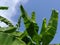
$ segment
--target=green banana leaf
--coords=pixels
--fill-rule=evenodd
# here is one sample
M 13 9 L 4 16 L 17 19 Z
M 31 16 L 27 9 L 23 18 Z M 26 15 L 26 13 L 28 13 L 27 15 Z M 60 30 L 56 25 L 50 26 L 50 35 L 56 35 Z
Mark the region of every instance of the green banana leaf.
M 45 32 L 47 27 L 46 22 L 46 18 L 44 18 L 42 25 L 42 27 L 40 32 L 40 36 L 42 39 Z
M 42 45 L 48 45 L 53 39 L 56 33 L 58 21 L 58 12 L 56 10 L 52 10 L 52 14 L 49 21 L 46 29 L 44 30 L 47 30 L 42 32 L 45 32 L 42 39 Z
M 1 27 L 0 30 L 0 32 L 8 33 L 12 33 L 12 32 L 16 31 L 16 27 Z
M 21 40 L 20 40 L 14 36 L 11 35 L 6 33 L 0 32 L 0 45 L 27 45 Z
M 24 9 L 22 5 L 20 6 L 21 12 L 21 16 L 20 16 L 16 25 L 15 27 L 10 21 L 5 18 L 1 16 L 0 17 L 0 21 L 3 22 L 9 26 L 10 27 L 0 27 L 0 45 L 49 45 L 49 44 L 53 39 L 56 33 L 58 21 L 58 12 L 56 10 L 52 10 L 52 14 L 49 20 L 48 25 L 46 23 L 46 18 L 44 18 L 42 25 L 41 31 L 40 34 L 38 34 L 39 28 L 36 22 L 35 14 L 34 10 L 32 13 L 32 17 L 30 18 L 27 13 Z M 25 31 L 23 33 L 18 31 L 20 28 L 21 18 L 23 18 L 24 23 L 25 27 Z M 7 9 L 9 8 L 6 7 L 0 7 L 0 9 L 4 9 L 2 10 Z M 60 44 L 55 44 L 58 45 Z
M 3 22 L 9 26 L 13 26 L 13 24 L 7 19 L 1 16 L 0 17 L 0 21 Z
M 36 22 L 35 21 L 35 12 L 32 12 L 32 16 L 31 20 L 29 16 L 28 18 L 28 15 L 24 9 L 22 5 L 20 7 L 22 15 L 22 19 L 23 18 L 26 29 L 26 30 L 28 34 L 32 39 L 32 40 L 36 41 L 36 42 L 40 39 L 37 38 L 40 38 L 36 36 L 38 36 L 38 32 L 39 28 Z M 35 39 L 36 39 L 36 40 L 35 40 Z M 37 40 L 37 39 L 38 39 L 38 40 Z
M 36 22 L 35 12 L 33 11 L 31 15 L 32 15 L 31 20 L 34 22 Z
M 33 34 L 34 36 L 37 31 L 38 33 L 38 28 L 39 28 L 36 22 L 34 23 L 33 21 L 35 20 L 31 21 L 31 20 L 28 16 L 22 5 L 20 7 L 22 15 L 22 17 L 24 21 L 25 26 L 27 31 L 32 38 Z
M 6 6 L 0 6 L 0 10 L 8 10 L 8 7 Z
M 44 37 L 43 37 L 45 34 L 47 26 L 46 23 L 46 18 L 44 18 L 42 23 L 42 27 L 40 33 L 40 40 L 41 38 L 40 43 L 43 42 Z
M 20 29 L 21 17 L 21 15 L 18 19 L 18 21 L 16 25 L 18 31 Z

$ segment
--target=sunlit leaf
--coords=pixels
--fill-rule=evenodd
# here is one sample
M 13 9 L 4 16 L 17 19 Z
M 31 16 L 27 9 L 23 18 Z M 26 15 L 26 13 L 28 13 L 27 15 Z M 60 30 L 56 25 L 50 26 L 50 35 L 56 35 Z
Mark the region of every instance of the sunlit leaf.
M 42 27 L 40 33 L 40 39 L 41 37 L 40 44 L 42 42 L 44 37 L 42 36 L 44 36 L 47 29 L 46 30 L 47 26 L 46 23 L 46 19 L 45 17 L 42 23 Z
M 40 34 L 46 33 L 45 32 L 47 27 L 46 22 L 46 18 L 44 18 L 42 25 L 41 31 Z
M 43 37 L 44 37 L 43 40 L 43 45 L 46 45 L 50 43 L 53 39 L 56 33 L 58 21 L 58 12 L 56 10 L 52 10 L 52 14 L 48 23 L 47 30 Z
M 31 20 L 34 22 L 36 22 L 35 13 L 33 10 Z
M 20 9 L 21 9 L 22 17 L 24 21 L 24 24 L 25 24 L 26 30 L 29 36 L 34 40 L 34 37 L 36 39 L 36 37 L 35 36 L 37 36 L 38 35 L 38 30 L 39 30 L 39 28 L 36 22 L 33 21 L 35 21 L 35 19 L 33 19 L 34 17 L 33 16 L 34 14 L 32 16 L 32 18 L 31 19 L 28 17 L 28 15 L 21 4 Z M 32 21 L 31 19 L 33 19 Z M 33 12 L 34 13 L 34 12 Z M 36 41 L 37 41 L 37 40 Z
M 16 27 L 1 27 L 0 30 L 0 32 L 10 33 L 16 31 Z
M 26 12 L 23 7 L 22 4 L 20 7 L 22 15 L 22 17 L 24 20 L 24 22 L 26 29 L 30 36 L 35 35 L 36 31 L 38 32 L 38 25 L 32 21 L 34 21 L 35 20 L 31 21 L 30 19 L 26 13 Z
M 0 45 L 27 45 L 21 40 L 20 40 L 13 36 L 9 35 L 6 33 L 1 33 L 0 31 Z

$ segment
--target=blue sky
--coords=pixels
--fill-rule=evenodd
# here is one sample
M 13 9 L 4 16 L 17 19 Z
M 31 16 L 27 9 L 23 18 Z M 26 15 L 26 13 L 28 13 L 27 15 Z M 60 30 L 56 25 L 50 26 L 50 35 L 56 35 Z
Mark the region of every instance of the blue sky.
M 34 11 L 36 12 L 36 20 L 40 28 L 41 28 L 41 26 L 43 18 L 47 17 L 46 18 L 48 23 L 48 21 L 51 15 L 52 9 L 52 8 L 58 10 L 59 14 L 60 15 L 60 0 L 1 0 L 0 2 L 0 6 L 4 6 L 4 5 L 9 7 L 9 9 L 7 11 L 3 10 L 5 11 L 0 10 L 0 15 L 8 19 L 13 23 L 16 24 L 19 14 L 20 16 L 20 12 L 19 8 L 20 4 L 22 4 L 27 12 L 28 12 L 29 16 L 31 16 L 31 12 Z M 54 43 L 52 44 L 56 43 L 60 43 L 60 32 L 59 28 L 60 24 L 59 25 L 60 21 L 60 16 L 59 17 L 58 26 L 56 35 L 55 36 L 51 43 Z M 24 30 L 23 26 L 24 28 L 23 22 L 21 25 L 21 30 L 22 32 Z M 0 25 L 2 26 L 2 22 Z M 3 2 L 3 3 L 2 4 L 2 2 Z M 8 12 L 8 13 L 7 14 L 7 12 Z M 9 14 L 9 15 L 8 16 L 8 14 Z M 4 25 L 3 24 L 3 26 L 4 26 Z M 23 29 L 23 30 L 22 31 L 22 29 Z

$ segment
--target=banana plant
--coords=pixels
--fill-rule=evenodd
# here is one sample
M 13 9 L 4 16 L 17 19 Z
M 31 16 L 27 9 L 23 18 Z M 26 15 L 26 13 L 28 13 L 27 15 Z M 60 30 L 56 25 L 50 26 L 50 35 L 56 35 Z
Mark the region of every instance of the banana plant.
M 22 32 L 16 31 L 18 30 L 20 26 L 20 21 L 21 23 L 20 19 L 21 21 L 21 17 L 19 17 L 18 22 L 15 27 L 8 19 L 7 19 L 1 16 L 0 17 L 0 21 L 5 23 L 5 24 L 9 26 L 7 27 L 0 27 L 0 45 L 26 45 L 25 42 L 18 38 L 18 36 L 19 38 L 21 34 L 22 36 Z M 0 7 L 0 9 L 4 10 L 8 8 L 9 7 Z
M 32 40 L 34 40 L 35 43 L 36 41 L 38 45 L 39 41 L 38 43 L 39 38 L 38 33 L 39 28 L 36 22 L 35 17 L 35 12 L 32 12 L 32 17 L 30 18 L 27 13 L 24 9 L 22 5 L 20 7 L 21 11 L 21 15 L 24 21 L 24 22 L 26 29 L 25 30 Z M 28 41 L 27 45 L 29 43 Z M 35 39 L 35 38 L 36 38 L 37 39 Z M 33 42 L 32 41 L 32 43 L 33 43 Z
M 50 43 L 53 39 L 56 33 L 58 21 L 58 12 L 56 10 L 52 10 L 52 13 L 50 18 L 48 22 L 48 24 L 46 24 L 46 18 L 44 18 L 42 25 L 42 26 L 40 34 L 38 34 L 39 28 L 38 24 L 36 22 L 35 12 L 33 10 L 32 15 L 32 17 L 30 18 L 25 10 L 21 4 L 20 8 L 21 12 L 21 15 L 19 16 L 17 24 L 15 26 L 7 19 L 1 16 L 0 17 L 0 21 L 3 22 L 7 25 L 9 26 L 7 27 L 0 27 L 0 45 L 49 45 Z M 25 27 L 25 31 L 23 33 L 19 31 L 21 22 L 21 18 L 23 18 L 24 23 Z M 4 7 L 0 7 L 0 9 L 5 10 L 3 9 L 8 9 L 8 7 L 6 8 Z M 57 43 L 56 45 L 58 45 Z
M 19 26 L 18 25 L 19 23 L 16 24 L 17 26 L 12 26 L 12 23 L 9 23 L 10 21 L 7 20 L 8 19 L 2 18 L 2 19 L 4 19 L 4 21 L 3 20 L 0 20 L 1 21 L 5 22 L 7 25 L 9 25 L 9 27 L 0 27 L 0 45 L 25 45 L 25 43 L 21 40 L 19 38 L 16 37 L 20 37 L 20 35 L 22 35 L 22 33 L 17 31 L 17 29 Z M 7 23 L 7 21 L 9 22 Z M 6 20 L 6 21 L 5 20 Z
M 46 24 L 46 17 L 43 21 L 42 28 L 40 34 L 42 45 L 48 45 L 53 39 L 56 33 L 58 21 L 58 12 L 56 10 L 52 10 L 52 13 L 50 18 L 48 24 Z
M 42 45 L 48 45 L 53 39 L 56 33 L 56 30 L 57 30 L 57 24 L 58 24 L 58 12 L 56 10 L 52 10 L 52 13 L 51 16 L 49 20 L 48 24 L 46 24 L 46 18 L 44 18 L 44 20 L 43 20 L 43 24 L 42 24 L 41 32 L 40 32 L 40 35 L 38 33 L 39 28 L 38 26 L 35 19 L 35 12 L 32 12 L 32 18 L 30 18 L 25 10 L 22 5 L 20 6 L 21 12 L 22 14 L 21 15 L 24 21 L 25 27 L 27 28 L 25 30 L 32 40 L 33 40 L 33 42 L 32 41 L 29 42 L 28 40 L 28 45 L 41 45 L 42 44 Z M 35 42 L 33 43 L 33 42 Z M 27 39 L 27 38 L 26 38 Z

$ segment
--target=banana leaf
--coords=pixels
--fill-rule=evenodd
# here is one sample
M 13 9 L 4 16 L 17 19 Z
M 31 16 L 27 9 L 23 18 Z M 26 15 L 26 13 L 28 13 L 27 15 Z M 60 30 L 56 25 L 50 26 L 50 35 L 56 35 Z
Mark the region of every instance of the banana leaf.
M 27 13 L 24 9 L 22 5 L 20 7 L 22 15 L 21 13 L 21 15 L 24 21 L 24 22 L 26 29 L 26 30 L 28 34 L 32 39 L 32 40 L 36 41 L 40 40 L 37 38 L 40 38 L 36 36 L 38 36 L 38 32 L 39 28 L 36 22 L 35 21 L 35 12 L 32 12 L 32 16 L 31 20 Z M 37 39 L 39 40 L 34 40 Z
M 21 40 L 20 40 L 14 36 L 11 35 L 6 33 L 0 32 L 0 45 L 27 45 Z
M 42 32 L 45 32 L 42 39 L 42 45 L 48 45 L 53 39 L 55 35 L 57 30 L 58 18 L 58 12 L 56 10 L 52 10 L 52 13 L 50 18 L 46 29 L 44 30 L 47 30 Z
M 0 17 L 0 21 L 3 22 L 9 26 L 14 26 L 9 20 L 1 16 Z

